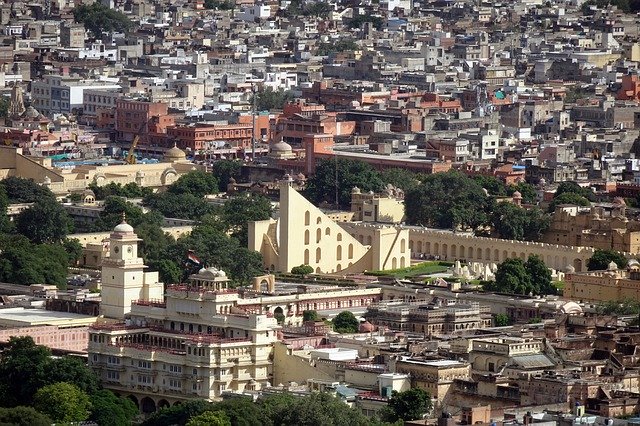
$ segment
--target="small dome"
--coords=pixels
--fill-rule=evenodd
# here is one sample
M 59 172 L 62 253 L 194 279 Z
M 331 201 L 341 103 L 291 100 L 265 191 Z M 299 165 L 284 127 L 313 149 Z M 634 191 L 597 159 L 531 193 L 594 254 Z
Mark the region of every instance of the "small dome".
M 359 189 L 356 185 L 355 187 L 353 187 L 351 192 L 354 194 L 360 194 L 361 192 L 360 187 Z
M 134 232 L 134 228 L 123 220 L 123 222 L 116 226 L 113 230 L 113 232 L 118 233 L 124 233 L 129 234 Z
M 560 309 L 561 313 L 578 315 L 583 313 L 583 311 L 581 307 L 575 302 L 571 301 L 561 306 Z
M 516 191 L 514 192 L 512 197 L 515 199 L 522 199 L 522 194 L 518 191 Z
M 292 147 L 287 143 L 283 141 L 278 142 L 272 145 L 270 151 L 273 153 L 291 153 L 292 151 Z
M 565 273 L 570 274 L 572 274 L 576 272 L 574 267 L 572 265 L 568 265 L 565 269 Z
M 630 259 L 627 264 L 627 267 L 630 269 L 640 269 L 640 262 L 636 259 Z
M 95 196 L 95 193 L 90 189 L 85 189 L 82 193 L 83 196 Z
M 612 271 L 614 271 L 618 269 L 617 263 L 613 261 L 609 263 L 607 270 Z
M 164 153 L 164 159 L 168 161 L 179 161 L 183 160 L 187 157 L 186 156 L 185 152 L 180 149 L 174 144 L 175 145 Z

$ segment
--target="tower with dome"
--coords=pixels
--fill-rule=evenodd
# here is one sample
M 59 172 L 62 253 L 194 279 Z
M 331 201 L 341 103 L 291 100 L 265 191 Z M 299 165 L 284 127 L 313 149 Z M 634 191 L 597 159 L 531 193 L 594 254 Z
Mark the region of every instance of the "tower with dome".
M 104 259 L 102 269 L 102 284 L 100 314 L 107 318 L 122 319 L 131 312 L 131 306 L 134 301 L 161 301 L 164 297 L 164 290 L 163 285 L 159 280 L 158 272 L 147 272 L 142 258 L 138 256 L 138 244 L 140 240 L 135 233 L 133 228 L 123 217 L 122 222 L 115 227 L 109 237 L 109 256 Z

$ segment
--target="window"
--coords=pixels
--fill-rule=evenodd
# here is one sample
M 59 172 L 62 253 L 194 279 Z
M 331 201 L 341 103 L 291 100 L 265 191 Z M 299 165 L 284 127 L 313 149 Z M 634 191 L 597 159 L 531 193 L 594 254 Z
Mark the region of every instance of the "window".
M 107 379 L 110 380 L 118 380 L 120 379 L 118 371 L 113 371 L 107 370 Z
M 182 371 L 182 366 L 178 365 L 174 365 L 172 364 L 170 365 L 169 366 L 169 371 L 175 373 L 181 373 Z
M 151 363 L 152 362 L 148 361 L 139 360 L 138 363 L 138 367 L 140 368 L 147 369 L 151 369 Z
M 176 389 L 180 389 L 182 388 L 182 384 L 180 380 L 174 379 L 170 379 L 169 382 L 169 388 Z
M 153 384 L 153 378 L 149 376 L 143 375 L 138 375 L 137 378 L 138 383 L 145 384 Z
M 310 213 L 311 212 L 307 211 L 305 213 L 305 224 L 307 227 L 310 223 Z
M 109 356 L 107 360 L 107 363 L 110 364 L 118 365 L 121 363 L 121 359 L 118 357 L 113 356 Z

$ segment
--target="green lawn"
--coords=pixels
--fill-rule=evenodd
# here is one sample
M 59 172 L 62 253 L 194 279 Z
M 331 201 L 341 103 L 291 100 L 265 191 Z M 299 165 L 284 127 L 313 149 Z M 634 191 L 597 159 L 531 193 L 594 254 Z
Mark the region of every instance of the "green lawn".
M 372 271 L 366 272 L 367 275 L 382 276 L 392 276 L 396 278 L 410 278 L 423 275 L 427 275 L 446 272 L 448 268 L 452 266 L 452 262 L 434 261 L 427 261 L 409 267 L 392 270 L 380 271 Z

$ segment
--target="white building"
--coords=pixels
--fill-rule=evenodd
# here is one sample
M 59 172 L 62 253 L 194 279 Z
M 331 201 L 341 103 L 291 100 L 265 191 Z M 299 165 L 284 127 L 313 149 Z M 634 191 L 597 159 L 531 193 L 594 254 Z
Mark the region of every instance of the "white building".
M 241 11 L 236 17 L 241 20 L 247 22 L 253 22 L 257 19 L 268 19 L 271 15 L 271 6 L 265 5 L 256 4 L 256 5 L 244 7 Z
M 113 90 L 121 90 L 121 86 L 113 82 L 94 80 L 86 80 L 79 77 L 74 77 L 51 75 L 46 75 L 41 81 L 32 81 L 32 87 L 31 94 L 33 101 L 33 106 L 43 114 L 51 117 L 57 113 L 70 114 L 74 108 L 79 108 L 83 106 L 84 95 L 84 90 L 92 89 Z
M 89 364 L 98 374 L 104 387 L 137 401 L 142 412 L 148 412 L 192 398 L 214 400 L 226 391 L 258 390 L 270 384 L 272 365 L 270 358 L 278 327 L 276 319 L 269 315 L 249 313 L 235 306 L 239 297 L 238 293 L 227 288 L 226 274 L 213 268 L 203 269 L 197 274 L 191 276 L 189 285 L 169 286 L 163 295 L 163 284 L 157 282 L 157 273 L 144 272 L 145 265 L 137 255 L 138 238 L 129 224 L 123 223 L 115 227 L 109 239 L 109 256 L 103 263 L 102 312 L 106 319 L 89 330 Z

